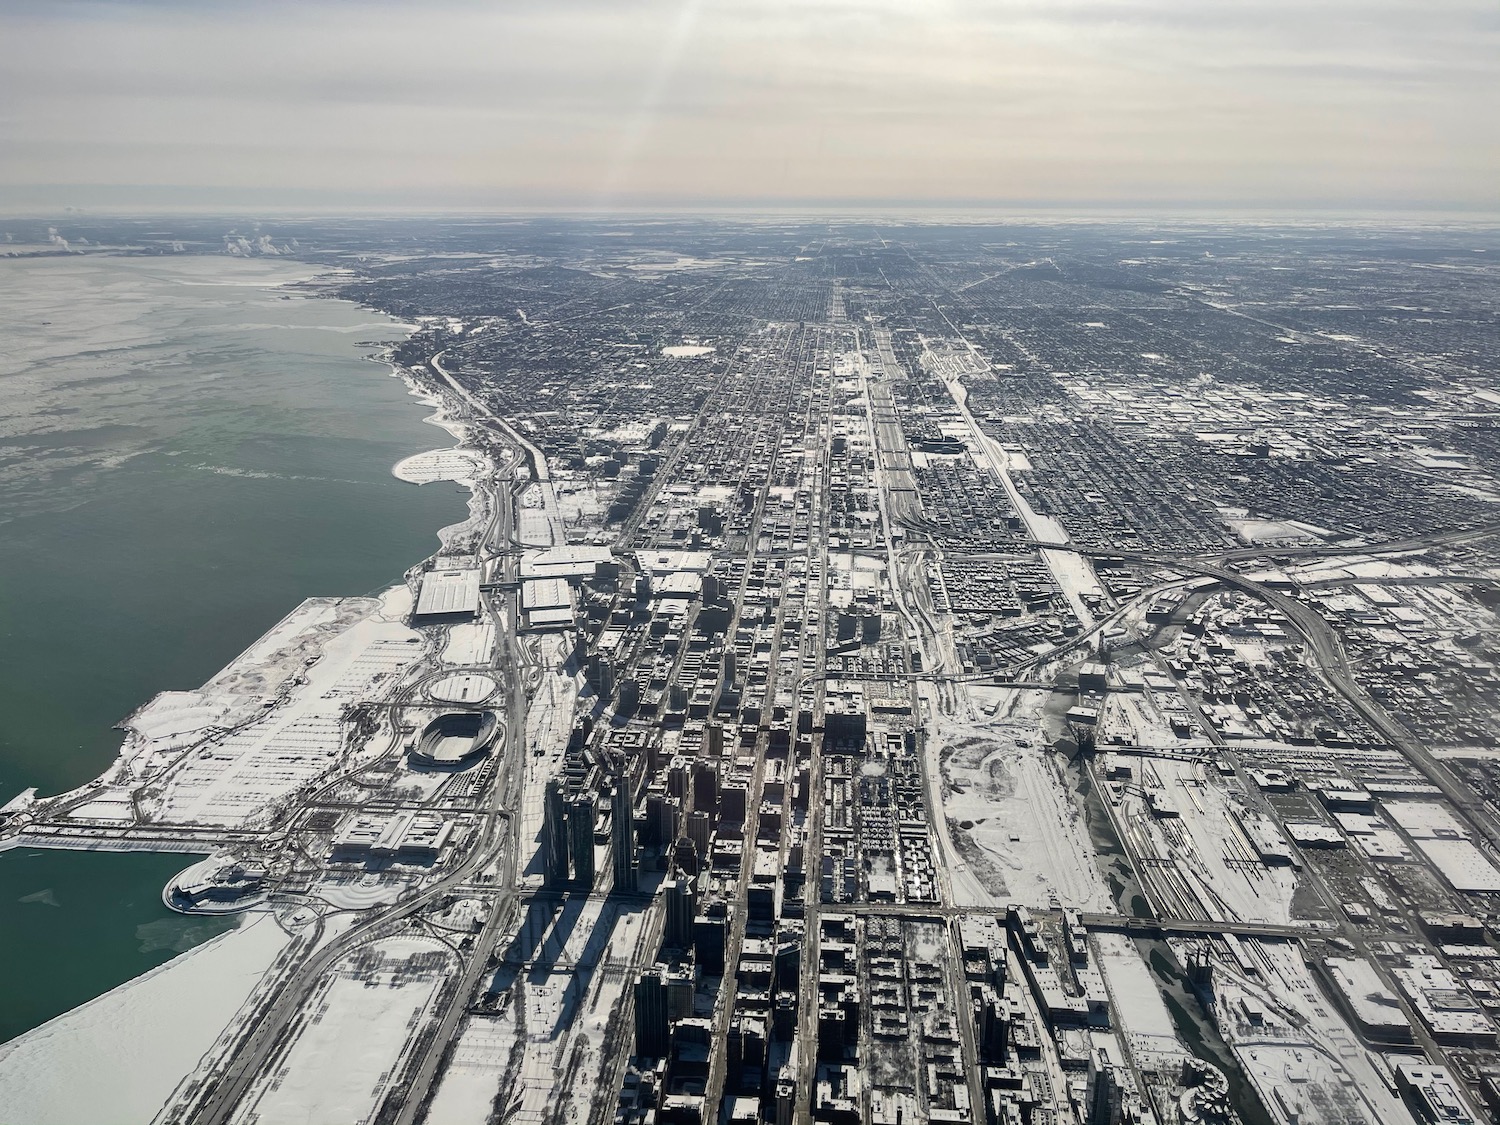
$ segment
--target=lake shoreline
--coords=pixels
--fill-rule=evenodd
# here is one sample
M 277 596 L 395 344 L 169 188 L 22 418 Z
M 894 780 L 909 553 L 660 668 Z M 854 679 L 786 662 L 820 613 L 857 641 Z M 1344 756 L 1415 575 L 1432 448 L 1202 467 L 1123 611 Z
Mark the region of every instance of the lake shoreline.
M 124 637 L 137 627 L 134 647 L 59 642 L 41 657 L 59 672 L 90 660 L 118 699 L 123 696 L 121 665 L 147 663 L 162 646 L 175 650 L 155 688 L 183 682 L 182 668 L 203 660 L 233 632 L 252 641 L 265 630 L 266 611 L 276 588 L 292 588 L 292 597 L 280 599 L 282 614 L 301 596 L 331 591 L 389 588 L 441 548 L 441 533 L 474 511 L 472 492 L 456 513 L 442 490 L 411 489 L 392 473 L 397 462 L 431 447 L 422 436 L 429 423 L 462 440 L 433 390 L 421 388 L 392 362 L 392 353 L 415 327 L 308 285 L 334 271 L 304 263 L 252 263 L 199 256 L 191 260 L 124 259 L 31 263 L 24 279 L 11 261 L 0 264 L 0 287 L 18 289 L 46 270 L 35 290 L 51 288 L 54 307 L 76 306 L 81 320 L 97 319 L 99 341 L 75 326 L 63 343 L 46 336 L 45 295 L 21 306 L 20 316 L 31 315 L 31 343 L 9 367 L 22 384 L 38 384 L 36 419 L 13 413 L 8 425 L 22 443 L 44 444 L 61 409 L 83 416 L 97 427 L 118 426 L 118 416 L 149 409 L 170 414 L 178 400 L 204 420 L 137 449 L 101 451 L 83 470 L 107 490 L 153 488 L 211 493 L 218 502 L 200 500 L 216 540 L 210 566 L 189 570 L 191 590 L 209 611 L 188 630 L 130 619 L 139 615 L 130 597 L 102 600 Z M 13 1044 L 33 1030 L 179 959 L 186 938 L 172 938 L 170 951 L 131 931 L 172 923 L 161 905 L 161 847 L 69 842 L 92 851 L 0 854 L 0 934 L 15 954 L 41 966 L 32 980 L 0 987 L 0 1006 L 12 1015 L 0 1029 L 0 1038 Z M 101 773 L 89 760 L 124 722 L 102 721 L 97 704 L 92 719 L 79 715 L 76 727 L 92 732 L 77 750 L 51 756 L 40 771 L 26 764 L 57 733 L 44 715 L 23 716 L 19 757 L 0 744 L 1 804 L 22 787 L 62 792 Z M 32 531 L 31 559 L 43 560 L 80 536 L 67 522 L 98 518 L 89 498 L 46 494 L 36 473 L 11 485 L 21 527 Z M 242 552 L 239 543 L 263 527 L 271 530 L 243 553 L 258 553 L 287 572 L 272 575 L 249 607 L 234 603 L 216 624 L 211 611 L 221 584 L 213 573 Z M 138 519 L 133 525 L 86 528 L 81 537 L 104 536 L 140 558 L 155 579 L 158 562 L 181 562 L 167 533 L 153 546 L 151 524 Z M 324 556 L 308 566 L 295 555 L 298 528 L 352 498 L 362 519 L 342 518 L 352 534 L 325 534 L 306 551 Z M 0 614 L 41 636 L 47 628 L 42 615 L 62 602 L 67 590 L 36 607 L 0 604 Z M 109 917 L 109 889 L 138 901 L 149 891 L 151 901 L 136 918 Z M 94 305 L 123 295 L 133 300 L 139 320 L 127 322 Z M 63 954 L 57 936 L 83 929 L 101 931 L 97 940 Z M 200 843 L 170 845 L 174 871 L 207 851 Z M 276 508 L 304 496 L 317 510 L 299 521 Z M 198 384 L 223 400 L 223 421 L 204 410 Z M 47 579 L 34 567 L 20 567 L 16 591 Z M 76 975 L 81 957 L 92 983 L 72 990 L 60 985 Z M 45 380 L 78 384 L 84 397 L 67 399 Z M 325 443 L 312 437 L 320 416 L 327 416 L 335 435 Z M 113 714 L 138 712 L 153 695 L 148 689 Z M 133 379 L 129 395 L 106 389 L 95 396 L 91 387 Z M 181 920 L 200 941 L 212 937 L 200 920 Z M 118 888 L 93 889 L 106 866 Z M 152 312 L 165 309 L 167 326 L 154 335 Z M 364 576 L 384 566 L 388 577 L 373 588 Z M 367 364 L 374 362 L 403 388 L 397 392 Z M 153 634 L 151 651 L 138 648 L 140 630 Z M 251 500 L 249 513 L 231 513 L 238 498 Z M 343 418 L 323 414 L 333 400 L 343 406 Z M 74 466 L 60 459 L 59 489 Z M 405 514 L 392 521 L 381 495 Z M 153 383 L 157 371 L 189 374 Z M 298 403 L 304 370 L 309 403 Z M 228 432 L 229 441 L 215 443 L 215 426 Z M 132 850 L 139 865 L 112 855 Z M 125 432 L 130 438 L 146 428 L 136 423 Z M 43 841 L 22 840 L 18 845 L 31 850 Z M 332 577 L 344 558 L 344 581 Z M 97 402 L 102 404 L 98 419 L 87 417 Z M 11 577 L 2 557 L 0 579 Z M 426 406 L 425 417 L 409 407 Z

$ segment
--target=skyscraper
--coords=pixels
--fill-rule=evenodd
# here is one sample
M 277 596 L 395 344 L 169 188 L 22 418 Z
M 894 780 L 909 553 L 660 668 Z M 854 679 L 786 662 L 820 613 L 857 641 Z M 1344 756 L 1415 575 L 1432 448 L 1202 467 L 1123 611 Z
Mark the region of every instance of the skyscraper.
M 592 795 L 585 793 L 575 797 L 568 806 L 568 824 L 569 846 L 572 862 L 573 882 L 585 888 L 592 888 L 595 876 L 594 859 L 594 825 L 595 817 Z
M 675 949 L 686 949 L 691 946 L 693 938 L 693 921 L 695 913 L 696 899 L 692 881 L 679 872 L 676 877 L 667 882 L 664 889 L 666 902 L 666 921 L 664 935 L 664 946 Z
M 557 887 L 567 883 L 569 872 L 569 848 L 567 810 L 560 779 L 553 777 L 548 780 L 545 790 L 543 840 L 545 884 L 550 887 Z
M 658 968 L 641 973 L 635 984 L 635 1054 L 647 1058 L 661 1058 L 667 1053 L 670 1028 L 667 1003 L 667 991 Z
M 615 891 L 621 893 L 633 893 L 638 889 L 639 873 L 634 826 L 634 812 L 628 771 L 623 770 L 617 777 L 612 802 L 612 817 L 611 830 L 614 885 Z

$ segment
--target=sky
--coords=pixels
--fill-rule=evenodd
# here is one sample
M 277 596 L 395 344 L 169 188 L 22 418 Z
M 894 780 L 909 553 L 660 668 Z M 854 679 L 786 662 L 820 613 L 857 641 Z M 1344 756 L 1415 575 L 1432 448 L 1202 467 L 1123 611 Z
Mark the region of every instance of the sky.
M 1500 210 L 1500 4 L 1493 0 L 446 0 L 400 3 L 377 0 L 176 0 L 94 3 L 65 0 L 0 0 L 0 207 L 196 202 L 455 209 L 849 206 Z

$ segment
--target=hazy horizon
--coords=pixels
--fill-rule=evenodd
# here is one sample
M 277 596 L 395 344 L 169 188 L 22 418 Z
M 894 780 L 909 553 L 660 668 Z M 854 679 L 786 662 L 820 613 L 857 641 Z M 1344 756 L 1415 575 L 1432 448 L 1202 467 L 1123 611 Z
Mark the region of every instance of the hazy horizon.
M 1435 4 L 1242 2 L 1205 6 L 1177 0 L 1091 0 L 897 3 L 893 0 L 599 3 L 517 3 L 496 11 L 455 0 L 425 7 L 319 0 L 307 4 L 19 3 L 0 11 L 0 31 L 10 48 L 0 60 L 0 208 L 10 211 L 197 207 L 472 212 L 832 209 L 1367 212 L 1500 212 L 1500 9 L 1476 0 L 1440 0 Z

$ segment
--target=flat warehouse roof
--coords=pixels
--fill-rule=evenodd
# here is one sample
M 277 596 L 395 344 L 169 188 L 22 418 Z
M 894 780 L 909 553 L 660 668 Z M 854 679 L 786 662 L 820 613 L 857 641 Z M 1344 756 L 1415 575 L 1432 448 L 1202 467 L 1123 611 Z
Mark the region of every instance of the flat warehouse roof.
M 1467 893 L 1500 893 L 1500 872 L 1470 841 L 1459 839 L 1427 839 L 1417 838 L 1416 845 L 1456 890 Z
M 480 572 L 477 568 L 459 570 L 433 571 L 424 575 L 414 617 L 466 614 L 477 615 L 480 603 Z
M 525 610 L 530 611 L 542 609 L 571 608 L 572 602 L 570 590 L 565 580 L 561 578 L 526 579 L 522 584 L 522 605 Z

